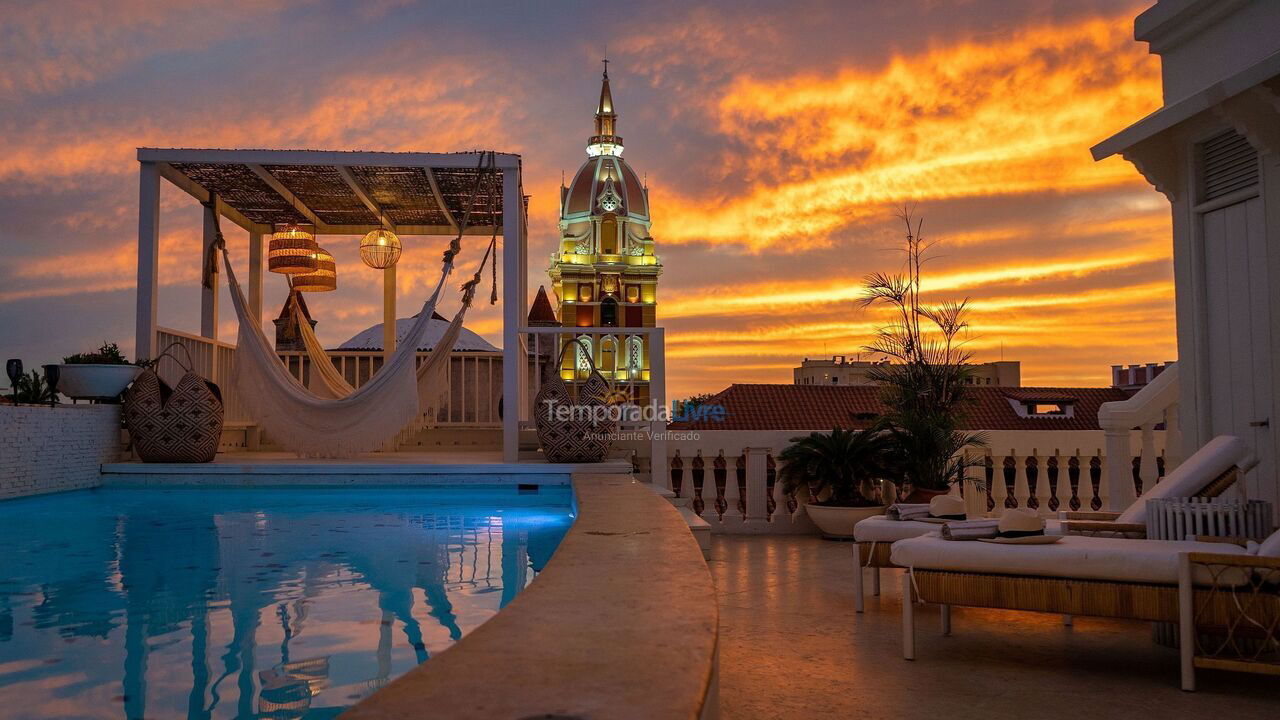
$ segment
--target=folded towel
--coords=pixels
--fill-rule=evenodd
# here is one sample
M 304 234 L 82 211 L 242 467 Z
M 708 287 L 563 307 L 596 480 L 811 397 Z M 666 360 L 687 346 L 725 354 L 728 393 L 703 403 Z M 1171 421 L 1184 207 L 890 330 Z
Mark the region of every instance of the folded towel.
M 903 521 L 930 516 L 930 507 L 929 503 L 908 504 L 906 503 L 896 503 L 888 507 L 886 515 L 889 519 Z
M 940 534 L 943 539 L 950 540 L 973 540 L 994 538 L 1000 535 L 998 519 L 982 519 L 980 520 L 958 521 L 949 522 L 942 526 Z

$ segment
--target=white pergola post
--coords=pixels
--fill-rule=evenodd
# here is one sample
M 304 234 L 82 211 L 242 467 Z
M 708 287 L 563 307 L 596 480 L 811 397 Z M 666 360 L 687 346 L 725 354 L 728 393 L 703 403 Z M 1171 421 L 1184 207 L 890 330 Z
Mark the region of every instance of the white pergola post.
M 206 338 L 217 340 L 219 286 L 218 277 L 219 273 L 212 276 L 212 287 L 201 286 L 201 335 Z M 203 223 L 203 238 L 200 265 L 202 272 L 212 246 L 216 238 L 215 216 L 202 207 Z M 220 213 L 220 202 L 215 201 L 213 212 Z
M 138 233 L 135 359 L 151 359 L 156 352 L 155 343 L 157 320 L 159 232 L 160 172 L 155 162 L 141 162 L 140 168 L 139 222 Z
M 524 255 L 525 243 L 523 224 L 523 200 L 521 196 L 520 171 L 518 167 L 503 169 L 503 244 L 502 251 L 503 273 L 503 434 L 502 445 L 504 463 L 518 462 L 519 440 L 519 425 L 525 398 L 527 355 L 521 327 L 526 322 L 527 284 Z
M 249 237 L 249 284 L 248 301 L 252 316 L 261 328 L 262 323 L 263 301 L 263 232 L 252 231 Z
M 397 311 L 396 306 L 396 268 L 394 264 L 384 269 L 383 274 L 383 347 L 384 363 L 389 361 L 396 348 L 397 340 L 396 315 Z

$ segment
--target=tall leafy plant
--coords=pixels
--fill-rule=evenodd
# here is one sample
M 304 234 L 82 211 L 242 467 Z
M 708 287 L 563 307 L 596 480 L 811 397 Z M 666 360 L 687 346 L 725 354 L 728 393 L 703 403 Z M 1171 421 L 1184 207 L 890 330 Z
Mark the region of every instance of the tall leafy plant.
M 893 442 L 892 459 L 902 479 L 917 489 L 943 490 L 962 476 L 965 467 L 978 461 L 966 458 L 965 450 L 985 446 L 985 436 L 963 430 L 971 399 L 972 355 L 965 347 L 964 333 L 968 327 L 968 299 L 929 304 L 922 299 L 922 274 L 930 246 L 922 237 L 922 218 L 916 218 L 906 207 L 899 216 L 906 226 L 904 270 L 898 273 L 874 273 L 864 278 L 863 307 L 882 306 L 889 309 L 892 319 L 877 330 L 874 341 L 864 349 L 888 357 L 891 362 L 875 365 L 867 375 L 882 387 L 882 399 L 888 409 L 882 419 Z
M 778 474 L 784 490 L 789 495 L 806 486 L 820 504 L 848 507 L 863 507 L 881 504 L 876 482 L 885 476 L 889 445 L 887 435 L 880 429 L 854 431 L 837 428 L 829 433 L 817 432 L 791 439 L 791 443 L 778 454 L 779 467 Z

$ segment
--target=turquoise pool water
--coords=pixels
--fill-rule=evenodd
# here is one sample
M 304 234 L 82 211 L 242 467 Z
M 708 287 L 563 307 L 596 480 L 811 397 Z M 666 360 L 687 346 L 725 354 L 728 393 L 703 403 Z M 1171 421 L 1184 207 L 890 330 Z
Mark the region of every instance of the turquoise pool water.
M 535 493 L 506 489 L 102 489 L 0 503 L 0 718 L 328 718 L 450 645 L 504 607 L 543 568 L 572 522 L 570 489 L 544 487 Z

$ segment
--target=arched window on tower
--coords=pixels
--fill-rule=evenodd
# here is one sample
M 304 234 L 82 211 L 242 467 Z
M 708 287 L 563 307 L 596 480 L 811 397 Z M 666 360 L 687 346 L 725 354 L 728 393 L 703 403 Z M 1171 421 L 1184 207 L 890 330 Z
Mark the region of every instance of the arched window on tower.
M 601 299 L 600 310 L 600 318 L 601 326 L 606 327 L 618 327 L 618 315 L 619 311 L 617 299 L 611 297 L 605 297 Z
M 599 370 L 607 377 L 613 377 L 618 367 L 618 342 L 616 338 L 612 336 L 606 336 L 601 340 L 600 347 L 600 361 Z
M 586 379 L 590 374 L 592 357 L 588 357 L 594 353 L 590 337 L 586 335 L 581 335 L 576 339 L 574 352 L 575 362 L 575 377 L 578 379 Z
M 628 377 L 631 379 L 640 379 L 643 369 L 643 343 L 640 337 L 636 336 L 632 336 L 627 339 L 627 363 Z

